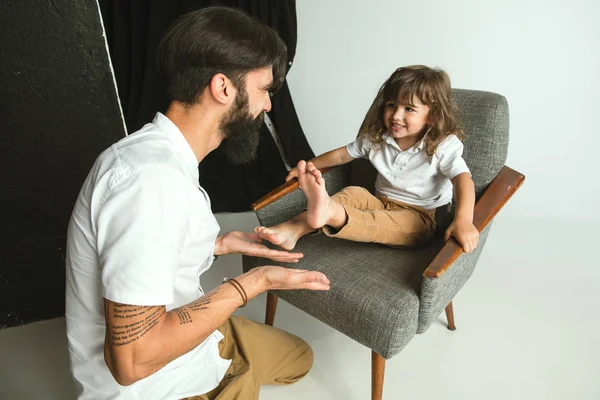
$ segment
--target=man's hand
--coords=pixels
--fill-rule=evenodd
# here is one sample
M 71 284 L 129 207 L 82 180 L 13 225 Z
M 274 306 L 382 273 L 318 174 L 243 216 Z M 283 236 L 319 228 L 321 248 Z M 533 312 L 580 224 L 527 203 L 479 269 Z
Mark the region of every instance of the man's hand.
M 456 217 L 445 232 L 445 241 L 449 240 L 451 236 L 454 237 L 462 247 L 465 252 L 469 253 L 477 247 L 479 238 L 479 232 L 472 222 L 467 219 L 456 219 Z
M 303 257 L 303 253 L 291 253 L 286 251 L 270 249 L 259 242 L 263 241 L 257 233 L 248 233 L 237 231 L 233 231 L 218 237 L 215 243 L 214 255 L 236 254 L 240 254 L 271 259 L 271 260 L 281 262 L 296 262 Z
M 330 286 L 330 281 L 323 273 L 316 271 L 311 271 L 296 269 L 289 269 L 278 266 L 265 266 L 257 268 L 264 283 L 264 290 L 275 290 L 273 289 L 284 290 L 303 289 L 312 290 L 329 290 Z

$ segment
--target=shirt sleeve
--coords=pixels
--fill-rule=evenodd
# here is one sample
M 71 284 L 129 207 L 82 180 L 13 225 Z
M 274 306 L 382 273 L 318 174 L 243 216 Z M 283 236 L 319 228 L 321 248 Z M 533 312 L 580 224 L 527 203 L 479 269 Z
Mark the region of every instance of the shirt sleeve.
M 371 147 L 371 143 L 369 139 L 361 135 L 354 142 L 350 143 L 345 147 L 351 157 L 356 158 L 367 158 Z
M 447 178 L 451 180 L 457 176 L 465 172 L 470 174 L 470 171 L 465 161 L 462 156 L 464 148 L 463 144 L 456 135 L 451 135 L 439 144 L 436 155 L 439 159 L 439 167 L 441 171 Z
M 101 277 L 104 297 L 112 301 L 126 304 L 147 306 L 156 305 L 168 305 L 174 301 L 174 289 L 175 271 L 187 228 L 186 220 L 191 208 L 191 198 L 188 192 L 190 184 L 180 172 L 170 167 L 152 166 L 136 173 L 116 185 L 108 194 L 98 214 L 97 223 L 97 237 L 99 261 L 102 269 Z

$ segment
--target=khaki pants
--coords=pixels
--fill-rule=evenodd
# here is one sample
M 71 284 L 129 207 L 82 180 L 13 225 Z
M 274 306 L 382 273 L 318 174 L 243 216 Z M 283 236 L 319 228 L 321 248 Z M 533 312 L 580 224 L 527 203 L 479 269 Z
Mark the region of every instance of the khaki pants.
M 231 364 L 219 386 L 207 394 L 188 398 L 188 400 L 253 400 L 258 399 L 260 386 L 266 384 L 288 384 L 296 382 L 308 373 L 313 363 L 313 352 L 309 345 L 298 337 L 273 327 L 255 322 L 236 316 L 231 316 L 222 326 L 218 328 L 224 337 L 219 343 L 219 351 L 222 358 L 232 360 Z
M 424 243 L 432 237 L 436 230 L 435 215 L 435 209 L 430 210 L 384 198 L 375 197 L 367 190 L 361 187 L 350 186 L 333 195 L 332 199 L 340 203 L 346 211 L 348 219 L 346 225 L 338 231 L 328 226 L 323 227 L 323 232 L 329 236 L 360 242 L 373 242 L 393 246 L 414 246 Z

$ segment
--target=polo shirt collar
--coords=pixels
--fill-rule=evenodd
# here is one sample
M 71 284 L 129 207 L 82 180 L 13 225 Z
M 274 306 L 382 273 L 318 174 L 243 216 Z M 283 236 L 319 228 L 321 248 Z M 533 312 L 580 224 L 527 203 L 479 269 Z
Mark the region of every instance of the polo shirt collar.
M 424 149 L 425 143 L 424 145 L 426 134 L 421 140 L 414 145 L 405 151 L 408 152 L 416 153 Z M 397 149 L 401 151 L 402 151 L 399 147 L 397 143 L 395 141 L 393 137 L 386 132 L 382 136 L 383 140 L 387 143 L 393 146 Z

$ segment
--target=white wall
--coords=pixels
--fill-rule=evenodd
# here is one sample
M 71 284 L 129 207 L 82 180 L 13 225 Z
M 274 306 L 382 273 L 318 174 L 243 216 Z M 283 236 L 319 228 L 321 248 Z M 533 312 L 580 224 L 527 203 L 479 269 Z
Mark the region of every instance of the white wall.
M 600 184 L 595 172 L 599 168 L 600 150 L 596 139 L 600 132 L 596 118 L 600 110 L 600 0 L 549 1 L 545 0 L 506 0 L 494 2 L 475 0 L 426 0 L 414 2 L 391 0 L 352 1 L 344 0 L 297 0 L 298 46 L 294 65 L 289 74 L 289 82 L 298 113 L 309 142 L 317 154 L 345 144 L 354 138 L 360 123 L 378 88 L 397 66 L 419 64 L 441 67 L 449 73 L 454 87 L 499 92 L 507 97 L 511 114 L 511 139 L 507 164 L 525 174 L 527 179 L 521 191 L 505 209 L 502 214 L 523 217 L 600 220 L 600 215 L 590 212 L 600 196 Z

